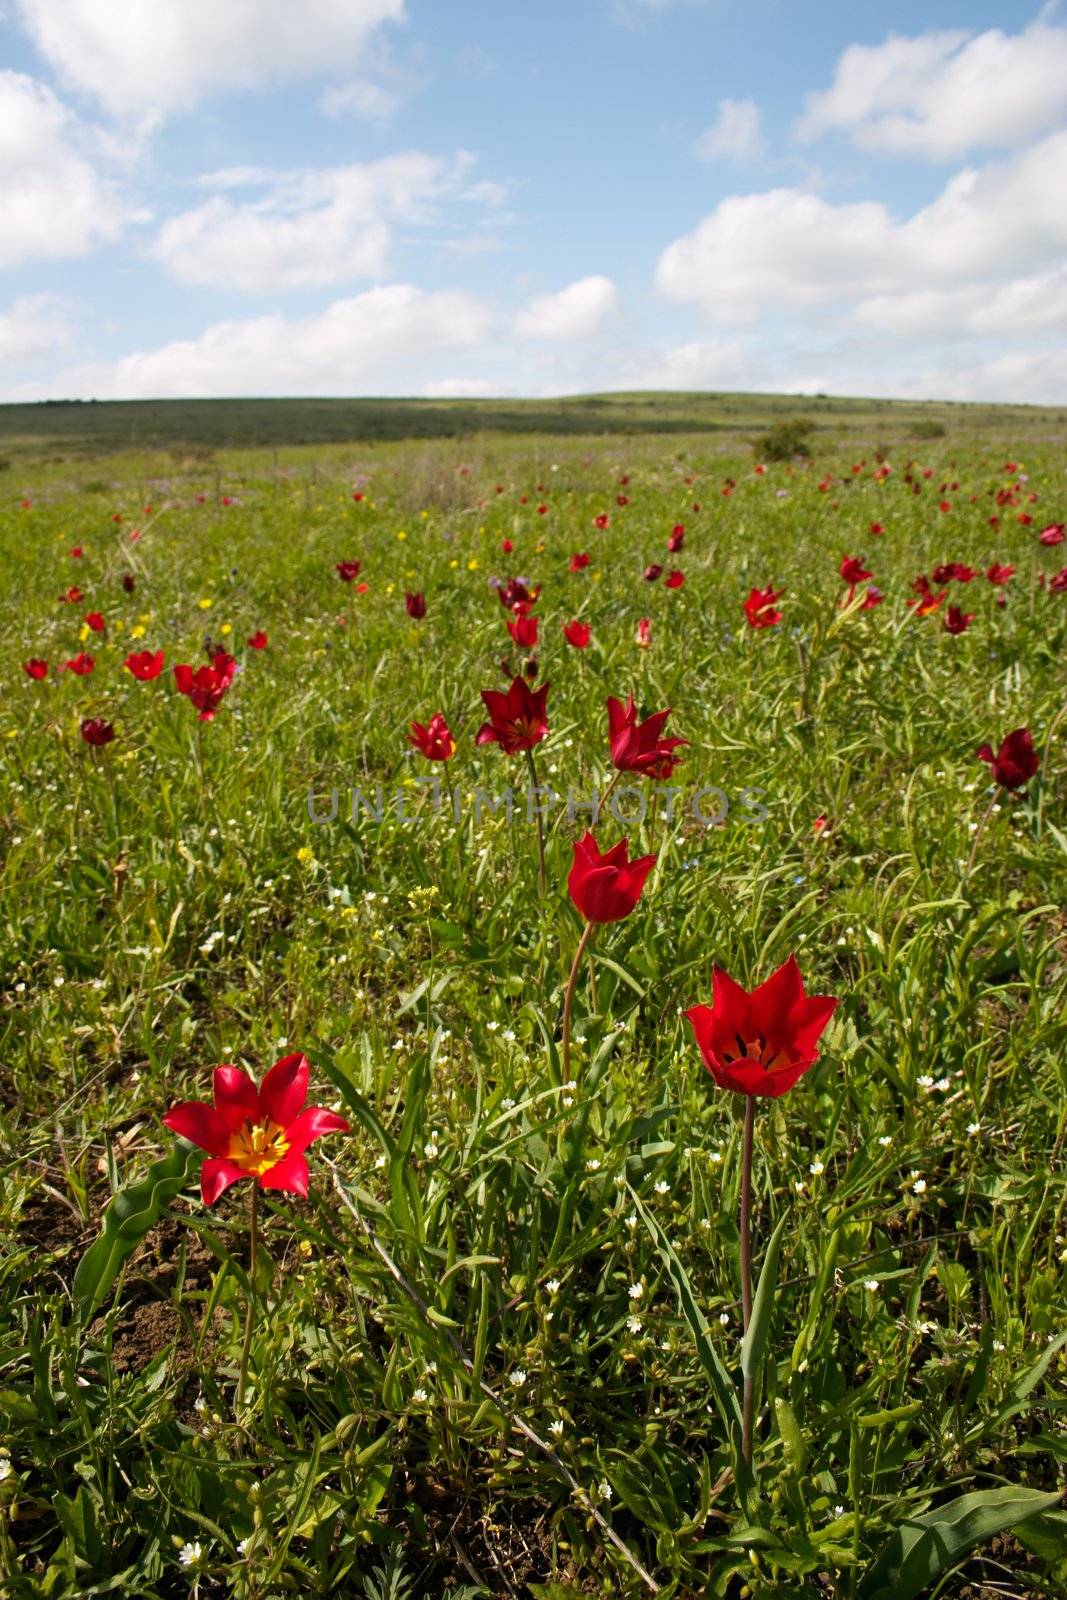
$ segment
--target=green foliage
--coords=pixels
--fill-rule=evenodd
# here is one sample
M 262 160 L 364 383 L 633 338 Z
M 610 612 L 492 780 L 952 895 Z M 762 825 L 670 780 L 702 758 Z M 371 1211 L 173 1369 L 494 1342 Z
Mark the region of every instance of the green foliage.
M 779 420 L 753 441 L 752 450 L 757 461 L 778 463 L 800 458 L 808 458 L 812 454 L 810 438 L 817 425 L 813 420 L 801 417 L 790 417 Z
M 372 1594 L 651 1593 L 640 1567 L 669 1595 L 792 1600 L 879 1584 L 1063 1589 L 1062 1514 L 1049 1506 L 1063 1469 L 1066 964 L 1063 688 L 1067 606 L 1047 582 L 1063 561 L 1014 516 L 1058 517 L 1062 429 L 1041 412 L 938 408 L 949 438 L 891 456 L 882 482 L 868 441 L 903 439 L 920 408 L 802 402 L 842 449 L 753 473 L 747 440 L 802 404 L 796 397 L 634 396 L 583 401 L 552 425 L 599 417 L 606 434 L 496 436 L 472 403 L 461 442 L 373 443 L 337 402 L 303 421 L 341 444 L 230 452 L 220 441 L 282 427 L 297 411 L 190 407 L 188 451 L 166 409 L 53 407 L 54 442 L 20 424 L 17 491 L 0 506 L 4 807 L 0 1038 L 0 1587 L 14 1596 Z M 586 813 L 547 812 L 548 896 L 540 901 L 521 765 L 474 741 L 510 643 L 488 577 L 541 581 L 539 665 L 552 686 L 538 780 L 587 800 L 610 779 L 603 699 L 630 691 L 684 739 L 680 800 L 604 813 L 597 837 L 659 858 L 635 915 L 599 933 L 574 997 L 573 1086 L 560 1082 L 559 1013 L 579 930 L 564 884 Z M 265 1192 L 246 1416 L 233 1420 L 247 1285 L 247 1185 L 202 1208 L 190 1154 L 159 1123 L 176 1100 L 208 1098 L 216 1062 L 262 1070 L 296 1047 L 312 1059 L 312 1100 L 342 1109 L 353 1132 L 311 1146 L 309 1200 Z M 796 950 L 809 990 L 841 997 L 818 1063 L 785 1098 L 759 1105 L 753 1201 L 757 1318 L 742 1349 L 737 1222 L 742 1135 L 738 1107 L 704 1072 L 682 1012 L 709 997 L 713 961 L 751 987 Z M 978 617 L 960 638 L 907 608 L 914 575 L 946 560 L 1017 567 L 1002 609 L 983 577 L 952 594 Z M 1026 723 L 1048 773 L 990 815 L 973 873 L 964 870 L 990 781 L 974 750 Z M 409 724 L 441 709 L 455 732 L 459 827 L 413 779 L 434 775 L 405 745 Z M 210 725 L 172 690 L 172 665 L 203 660 L 205 635 L 232 648 L 243 669 Z M 862 555 L 887 599 L 874 611 L 842 609 L 842 554 Z M 88 451 L 94 412 L 106 444 L 158 436 L 162 449 L 47 465 L 38 454 Z M 737 1466 L 743 1364 L 760 1390 L 752 1481 Z M 642 581 L 677 521 L 685 524 L 684 589 Z M 781 627 L 748 631 L 744 596 L 766 583 L 783 588 Z M 1007 460 L 1025 460 L 1027 499 L 989 524 Z M 30 682 L 23 660 L 64 662 L 84 646 L 97 671 Z M 166 650 L 164 677 L 137 684 L 121 665 L 130 648 Z M 686 797 L 703 786 L 728 795 L 723 824 L 700 827 Z M 515 817 L 473 813 L 472 792 L 515 786 Z M 112 718 L 116 741 L 93 752 L 78 737 L 81 716 Z M 306 799 L 337 787 L 338 820 L 316 826 Z M 571 651 L 560 622 L 589 621 L 591 648 Z M 366 595 L 337 578 L 340 559 L 361 559 Z M 90 606 L 106 613 L 107 634 L 79 639 Z M 407 618 L 406 589 L 427 594 L 426 618 Z

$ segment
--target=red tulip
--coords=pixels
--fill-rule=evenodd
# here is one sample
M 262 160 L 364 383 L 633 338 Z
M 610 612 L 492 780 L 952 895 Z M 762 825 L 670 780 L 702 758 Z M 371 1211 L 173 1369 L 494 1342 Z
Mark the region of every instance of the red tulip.
M 512 755 L 520 751 L 532 750 L 548 733 L 546 701 L 550 685 L 546 683 L 533 692 L 522 677 L 515 677 L 506 694 L 493 690 L 482 691 L 481 696 L 489 713 L 490 721 L 482 725 L 476 737 L 476 744 L 498 743 L 505 754 Z
M 263 630 L 257 630 L 253 635 L 248 638 L 247 643 L 250 648 L 257 650 L 262 650 L 266 648 L 268 643 L 268 636 Z
M 195 671 L 187 664 L 178 664 L 173 668 L 175 684 L 180 693 L 187 696 L 200 713 L 199 721 L 212 721 L 225 695 L 232 683 L 236 667 L 235 659 L 223 651 L 218 651 L 211 665 L 205 665 Z
M 1043 545 L 1049 547 L 1057 545 L 1064 541 L 1065 533 L 1065 523 L 1052 523 L 1044 528 L 1039 535 L 1039 542 Z
M 1024 787 L 1037 771 L 1039 762 L 1030 731 L 1024 727 L 1011 731 L 1005 738 L 995 755 L 990 745 L 984 744 L 977 752 L 977 757 L 989 765 L 996 783 L 1005 789 L 1016 789 Z
M 563 633 L 568 643 L 577 649 L 584 649 L 588 647 L 591 635 L 590 625 L 574 620 L 563 625 Z
M 79 546 L 74 546 L 69 552 L 71 559 L 79 559 L 83 557 L 83 547 Z
M 600 513 L 594 519 L 594 525 L 601 531 L 605 530 L 609 527 L 610 519 L 607 513 Z
M 23 663 L 23 669 L 30 678 L 38 681 L 46 678 L 48 674 L 48 661 L 38 658 L 33 658 Z
M 638 772 L 664 782 L 680 759 L 672 753 L 676 747 L 687 744 L 687 740 L 675 737 L 662 738 L 661 734 L 671 708 L 653 714 L 639 725 L 637 719 L 637 710 L 631 693 L 625 706 L 617 699 L 609 696 L 606 702 L 612 763 L 619 771 Z
M 960 607 L 950 605 L 947 609 L 944 621 L 945 630 L 952 634 L 957 635 L 966 632 L 975 618 L 976 613 L 964 613 Z
M 720 1087 L 742 1095 L 778 1098 L 794 1085 L 818 1057 L 817 1042 L 839 1001 L 822 995 L 805 996 L 803 979 L 793 954 L 771 977 L 749 994 L 720 967 L 713 967 L 713 1005 L 695 1005 L 686 1012 L 706 1067 Z
M 839 572 L 843 581 L 852 586 L 865 581 L 872 576 L 872 572 L 866 569 L 861 558 L 855 557 L 843 557 L 839 567 Z
M 883 535 L 885 532 L 884 524 L 875 521 L 869 524 L 869 531 L 872 535 L 877 536 Z
M 75 604 L 79 602 L 84 598 L 82 590 L 76 585 L 72 585 L 68 589 L 60 598 L 60 602 Z
M 112 724 L 104 718 L 87 718 L 82 721 L 80 725 L 81 736 L 85 742 L 95 747 L 103 746 L 115 738 L 115 731 Z
M 681 524 L 677 524 L 673 528 L 671 533 L 667 541 L 666 547 L 669 553 L 678 553 L 683 549 L 685 532 L 685 527 Z
M 411 732 L 409 743 L 420 751 L 427 759 L 437 761 L 448 761 L 452 756 L 456 748 L 456 742 L 442 713 L 434 713 L 426 727 L 415 721 L 411 723 Z
M 95 663 L 94 657 L 82 651 L 76 657 L 72 658 L 65 663 L 65 669 L 74 673 L 79 676 L 86 676 L 94 671 Z
M 577 572 L 588 566 L 590 562 L 590 557 L 588 553 L 584 552 L 577 552 L 572 554 L 570 561 L 570 572 Z
M 405 593 L 405 604 L 408 616 L 417 620 L 426 616 L 426 604 L 424 596 L 421 592 Z
M 518 616 L 515 621 L 508 622 L 506 626 L 513 640 L 520 648 L 529 649 L 533 648 L 537 645 L 539 624 L 537 618 L 532 616 Z
M 129 573 L 125 573 L 122 578 L 122 586 L 124 591 L 129 594 L 134 592 L 135 588 L 135 579 L 133 575 Z
M 307 1196 L 309 1174 L 304 1152 L 312 1141 L 330 1132 L 350 1130 L 346 1119 L 320 1106 L 305 1107 L 309 1067 L 303 1054 L 293 1054 L 280 1059 L 266 1075 L 259 1089 L 243 1069 L 228 1064 L 215 1068 L 213 1106 L 192 1100 L 176 1105 L 162 1119 L 167 1128 L 209 1153 L 200 1173 L 203 1202 L 210 1207 L 234 1183 L 250 1177 L 261 1187 Z
M 648 565 L 644 570 L 643 577 L 646 582 L 656 582 L 661 575 L 663 570 L 661 565 L 653 563 Z
M 652 643 L 651 628 L 651 620 L 645 617 L 638 620 L 635 637 L 635 641 L 640 648 L 650 648 Z
M 995 585 L 1005 585 L 1013 576 L 1016 569 L 1011 565 L 1002 565 L 994 562 L 987 570 L 986 575 L 989 582 Z
M 679 569 L 671 570 L 665 580 L 665 587 L 669 589 L 677 589 L 683 586 L 685 582 L 685 576 Z
M 164 662 L 164 653 L 162 649 L 155 653 L 146 650 L 129 655 L 126 659 L 124 665 L 137 680 L 144 682 L 151 681 L 159 677 L 162 671 Z
M 498 594 L 502 605 L 516 614 L 525 615 L 540 595 L 540 585 L 529 588 L 521 578 L 514 578 L 499 587 Z
M 783 613 L 775 608 L 775 604 L 783 593 L 784 589 L 776 591 L 769 586 L 762 590 L 753 588 L 744 604 L 744 611 L 750 627 L 758 629 L 776 625 L 782 620 Z
M 100 633 L 106 631 L 106 622 L 104 617 L 101 613 L 93 611 L 87 614 L 84 620 L 92 631 Z
M 358 575 L 361 569 L 361 561 L 344 560 L 336 564 L 335 569 L 341 580 L 347 583 L 352 582 Z
M 628 861 L 628 840 L 624 839 L 602 855 L 592 834 L 587 831 L 583 838 L 574 843 L 574 860 L 567 884 L 573 902 L 587 922 L 600 924 L 620 921 L 633 912 L 639 900 L 646 880 L 657 858 L 655 854 Z
M 1049 580 L 1048 586 L 1050 591 L 1059 593 L 1067 591 L 1067 565 Z

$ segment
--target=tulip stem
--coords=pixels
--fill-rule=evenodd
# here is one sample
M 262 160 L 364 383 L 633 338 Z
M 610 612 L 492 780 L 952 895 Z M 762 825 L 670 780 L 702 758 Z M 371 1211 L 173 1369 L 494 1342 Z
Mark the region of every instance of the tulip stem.
M 982 816 L 976 829 L 969 858 L 965 872 L 965 878 L 969 878 L 975 866 L 979 844 L 993 811 L 997 804 L 1000 796 L 1000 788 L 996 787 L 990 802 Z
M 547 895 L 547 884 L 543 816 L 537 801 L 538 782 L 532 749 L 526 749 L 526 754 L 530 777 L 533 798 L 536 809 L 539 862 L 539 892 L 542 899 Z
M 621 769 L 616 769 L 603 796 L 598 798 L 592 820 L 593 828 L 598 824 L 601 812 L 612 794 L 622 775 Z
M 740 1237 L 743 1332 L 747 1336 L 752 1314 L 751 1217 L 751 1183 L 755 1114 L 755 1096 L 750 1094 L 746 1096 L 744 1124 L 740 1208 Z M 744 1379 L 742 1452 L 745 1461 L 751 1465 L 752 1451 L 754 1388 L 751 1376 Z
M 570 1051 L 571 1016 L 573 1001 L 581 960 L 595 930 L 596 924 L 587 921 L 575 953 L 565 995 L 562 1026 L 562 1077 L 565 1085 L 571 1082 Z
M 247 1298 L 245 1327 L 239 1367 L 236 1407 L 238 1422 L 244 1411 L 247 1380 L 247 1372 L 253 1334 L 256 1288 L 258 1245 L 258 1205 L 259 1183 L 255 1179 L 252 1186 L 250 1212 L 249 1289 Z

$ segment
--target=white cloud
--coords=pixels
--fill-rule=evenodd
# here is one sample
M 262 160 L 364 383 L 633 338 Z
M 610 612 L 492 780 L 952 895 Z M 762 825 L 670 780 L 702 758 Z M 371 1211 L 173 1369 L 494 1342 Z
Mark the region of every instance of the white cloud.
M 964 285 L 956 289 L 920 289 L 895 295 L 875 296 L 860 303 L 853 318 L 860 325 L 904 339 L 952 339 L 971 336 L 992 339 L 1049 332 L 1067 333 L 1067 266 L 1052 271 L 995 285 Z
M 810 95 L 796 130 L 799 137 L 808 141 L 831 131 L 846 131 L 860 147 L 944 161 L 976 148 L 1016 148 L 1056 125 L 1067 111 L 1067 29 L 1037 22 L 1015 36 L 993 29 L 975 36 L 959 31 L 932 32 L 911 38 L 891 37 L 879 46 L 850 46 L 840 57 L 831 88 Z
M 100 398 L 170 398 L 352 394 L 360 392 L 410 393 L 424 385 L 426 363 L 435 353 L 475 347 L 487 340 L 494 326 L 491 314 L 480 302 L 461 292 L 426 292 L 409 285 L 391 285 L 335 302 L 314 315 L 297 320 L 277 315 L 212 324 L 197 339 L 174 341 L 154 350 L 134 352 L 111 365 L 68 370 L 49 382 L 49 392 Z
M 605 276 L 590 276 L 576 281 L 557 293 L 534 296 L 515 320 L 515 333 L 520 339 L 539 340 L 567 340 L 588 338 L 600 330 L 606 321 L 619 309 L 620 299 L 613 281 Z
M 431 399 L 470 398 L 484 398 L 493 396 L 497 391 L 488 380 L 472 378 L 445 378 L 424 384 L 421 391 L 423 397 Z
M 354 79 L 343 85 L 330 87 L 320 95 L 319 106 L 325 115 L 335 117 L 345 114 L 352 114 L 364 120 L 374 122 L 388 121 L 398 108 L 400 101 L 397 95 L 374 81 L 367 79 Z
M 240 88 L 356 62 L 372 33 L 381 23 L 404 20 L 404 0 L 202 0 L 15 0 L 25 24 L 38 48 L 67 83 L 92 95 L 115 114 L 162 115 L 229 87 Z
M 0 364 L 13 364 L 34 361 L 63 347 L 70 339 L 70 331 L 61 302 L 48 293 L 18 297 L 6 313 L 0 313 Z
M 0 267 L 11 267 L 33 259 L 79 256 L 119 234 L 122 218 L 121 208 L 112 189 L 81 151 L 92 139 L 48 87 L 23 74 L 0 71 Z
M 714 125 L 702 134 L 696 144 L 696 155 L 706 160 L 726 159 L 744 163 L 759 160 L 763 152 L 761 129 L 761 114 L 759 106 L 751 99 L 737 100 L 726 98 L 718 102 L 717 115 Z
M 393 222 L 417 223 L 433 220 L 439 201 L 470 198 L 462 185 L 473 158 L 463 154 L 451 160 L 408 151 L 370 163 L 287 174 L 271 174 L 239 169 L 218 174 L 220 188 L 266 187 L 261 197 L 238 201 L 222 193 L 164 223 L 149 252 L 175 278 L 184 283 L 233 287 L 253 294 L 336 284 L 357 277 L 378 277 L 387 270 Z
M 836 204 L 800 190 L 782 189 L 726 199 L 689 234 L 667 246 L 656 265 L 656 287 L 667 297 L 698 305 L 716 320 L 751 319 L 763 312 L 882 300 L 937 288 L 947 292 L 1032 278 L 1059 265 L 1067 248 L 1067 132 L 1052 135 L 1011 160 L 956 174 L 933 202 L 901 222 L 879 201 Z

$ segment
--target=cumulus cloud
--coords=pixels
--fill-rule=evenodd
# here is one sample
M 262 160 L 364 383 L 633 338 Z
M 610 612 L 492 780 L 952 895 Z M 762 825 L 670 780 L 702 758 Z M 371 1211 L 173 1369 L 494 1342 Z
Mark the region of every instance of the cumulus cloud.
M 436 353 L 479 346 L 490 336 L 494 322 L 488 309 L 466 293 L 449 291 L 428 292 L 403 284 L 376 288 L 357 296 L 336 301 L 319 313 L 300 319 L 274 315 L 216 323 L 192 340 L 173 341 L 157 349 L 132 353 L 113 363 L 61 373 L 51 385 L 52 391 L 89 398 L 172 398 L 350 394 L 358 392 L 411 393 L 424 383 L 426 361 Z
M 62 303 L 50 293 L 18 297 L 6 313 L 0 313 L 0 363 L 11 366 L 35 361 L 60 349 L 69 341 L 70 333 Z
M 162 115 L 230 87 L 240 88 L 356 62 L 373 31 L 384 23 L 404 20 L 404 0 L 240 0 L 16 0 L 18 11 L 35 44 L 67 84 L 91 94 L 116 115 Z
M 604 276 L 590 276 L 576 281 L 557 293 L 534 296 L 514 320 L 516 337 L 528 340 L 568 340 L 588 338 L 598 332 L 609 318 L 619 309 L 620 301 L 617 289 L 611 279 Z
M 879 46 L 852 45 L 840 56 L 831 88 L 810 95 L 795 132 L 802 140 L 812 140 L 832 131 L 843 131 L 863 148 L 939 161 L 955 158 L 974 148 L 1017 148 L 1058 124 L 1067 110 L 1067 29 L 1038 22 L 1014 36 L 995 28 L 974 36 L 964 31 L 940 31 L 909 38 L 891 36 Z
M 352 114 L 363 120 L 374 122 L 388 121 L 398 108 L 400 102 L 397 94 L 371 79 L 357 78 L 342 85 L 329 87 L 320 95 L 319 106 L 325 115 L 335 117 L 346 114 Z
M 696 152 L 700 158 L 710 161 L 725 159 L 743 163 L 750 163 L 761 158 L 763 151 L 760 108 L 752 99 L 737 100 L 726 98 L 718 102 L 716 122 L 697 139 Z
M 497 392 L 489 381 L 484 379 L 451 377 L 433 381 L 423 385 L 421 392 L 424 398 L 437 399 L 487 398 L 492 396 Z
M 262 188 L 265 193 L 249 199 L 232 199 L 228 193 L 217 193 L 204 203 L 165 221 L 149 251 L 168 273 L 183 283 L 232 287 L 255 294 L 336 284 L 357 277 L 377 277 L 387 270 L 393 222 L 422 223 L 435 217 L 439 201 L 472 197 L 464 182 L 473 158 L 463 154 L 452 160 L 410 151 L 370 163 L 287 174 L 269 174 L 246 169 L 216 174 L 218 189 Z M 475 185 L 474 200 L 484 198 Z
M 656 286 L 666 297 L 697 305 L 716 320 L 753 319 L 762 312 L 879 301 L 881 318 L 891 299 L 933 289 L 946 290 L 943 305 L 949 309 L 962 288 L 1032 279 L 1058 266 L 1067 247 L 1067 131 L 1050 136 L 1010 160 L 956 173 L 935 200 L 906 220 L 898 220 L 881 201 L 835 204 L 800 190 L 784 189 L 727 198 L 689 234 L 667 246 L 656 265 Z M 1020 303 L 1032 291 L 1016 290 Z
M 24 74 L 3 71 L 0 80 L 0 267 L 12 267 L 29 260 L 79 256 L 119 234 L 123 212 L 112 186 L 100 175 L 86 153 L 92 139 L 49 88 Z

